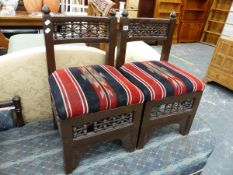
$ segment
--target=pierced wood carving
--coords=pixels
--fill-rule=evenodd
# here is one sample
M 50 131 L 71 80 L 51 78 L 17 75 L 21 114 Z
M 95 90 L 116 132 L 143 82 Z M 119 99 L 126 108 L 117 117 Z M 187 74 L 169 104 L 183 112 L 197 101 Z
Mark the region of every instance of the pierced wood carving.
M 70 21 L 72 22 L 54 22 L 54 36 L 53 36 L 55 40 L 66 39 L 81 39 L 92 38 L 90 37 L 96 38 L 109 39 L 109 26 L 107 23 L 93 22 L 76 22 Z
M 169 24 L 159 23 L 154 24 L 152 23 L 130 23 L 129 26 L 128 38 L 139 37 L 143 37 L 160 36 L 165 36 L 165 38 L 168 34 Z
M 161 106 L 156 106 L 152 108 L 150 117 L 153 118 L 167 117 L 167 115 L 176 113 L 180 112 L 184 112 L 188 111 L 192 109 L 194 103 L 194 99 L 186 99 L 186 100 L 179 102 L 170 103 L 166 104 L 165 103 L 160 105 Z
M 84 136 L 91 135 L 100 132 L 104 131 L 108 131 L 114 129 L 125 127 L 130 125 L 133 121 L 133 113 L 125 113 L 127 114 L 123 114 L 116 117 L 110 117 L 97 121 L 95 121 L 91 123 L 85 123 L 84 125 L 76 127 L 73 127 L 73 138 L 76 139 L 79 137 Z

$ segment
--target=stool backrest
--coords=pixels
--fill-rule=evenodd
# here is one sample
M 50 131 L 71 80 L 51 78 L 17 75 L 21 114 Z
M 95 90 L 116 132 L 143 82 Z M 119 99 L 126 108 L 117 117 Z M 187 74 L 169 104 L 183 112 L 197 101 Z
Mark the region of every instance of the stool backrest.
M 120 20 L 119 31 L 120 29 L 117 51 L 117 61 L 116 66 L 119 67 L 125 63 L 125 58 L 126 52 L 127 42 L 132 41 L 140 41 L 138 40 L 147 41 L 152 41 L 155 43 L 161 44 L 162 46 L 162 51 L 160 60 L 168 60 L 170 52 L 172 41 L 172 37 L 174 32 L 176 20 L 176 16 L 175 12 L 172 12 L 169 19 L 155 18 L 128 18 L 128 12 L 124 11 Z
M 57 15 L 51 16 L 48 7 L 44 5 L 43 10 L 44 13 L 43 18 L 43 26 L 45 39 L 46 49 L 46 53 L 48 69 L 49 75 L 56 70 L 56 66 L 54 49 L 54 45 L 58 44 L 75 43 L 107 43 L 106 50 L 106 64 L 114 66 L 115 43 L 116 41 L 117 20 L 115 16 L 115 12 L 111 12 L 109 17 L 77 16 L 65 16 Z

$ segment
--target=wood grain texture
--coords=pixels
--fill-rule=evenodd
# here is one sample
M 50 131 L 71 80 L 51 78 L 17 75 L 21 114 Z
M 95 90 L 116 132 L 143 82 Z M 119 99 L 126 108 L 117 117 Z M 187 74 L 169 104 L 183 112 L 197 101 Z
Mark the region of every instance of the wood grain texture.
M 171 12 L 176 12 L 176 17 L 177 17 L 173 38 L 173 43 L 177 43 L 178 37 L 178 30 L 180 22 L 181 10 L 182 1 L 180 0 L 157 0 L 155 1 L 154 12 L 153 17 L 156 18 L 168 18 Z
M 42 17 L 38 17 L 29 15 L 26 11 L 17 11 L 15 16 L 0 16 L 0 25 L 2 28 L 13 27 L 19 28 L 23 26 L 25 27 L 29 26 L 33 27 L 34 26 L 41 26 L 42 28 Z
M 218 41 L 212 58 L 207 72 L 205 76 L 204 81 L 206 83 L 213 81 L 218 83 L 232 90 L 233 90 L 233 37 L 229 37 L 221 36 Z
M 205 25 L 203 33 L 201 38 L 201 42 L 214 46 L 216 45 L 221 34 L 224 26 L 230 9 L 233 1 L 231 0 L 224 0 L 226 1 L 218 0 L 214 0 L 211 7 L 206 24 Z
M 207 14 L 209 7 L 209 1 L 211 0 L 182 0 L 181 17 L 181 18 L 178 35 L 178 42 L 196 42 L 200 40 L 203 29 L 204 24 Z
M 142 109 L 143 105 L 141 104 L 124 106 L 112 109 L 77 116 L 63 120 L 59 116 L 53 103 L 54 121 L 54 127 L 58 129 L 62 139 L 64 156 L 65 171 L 67 174 L 72 172 L 78 165 L 83 154 L 90 148 L 100 143 L 112 140 L 120 140 L 123 146 L 129 151 L 134 151 L 136 148 L 138 134 L 141 118 Z M 110 13 L 110 17 L 83 17 L 71 16 L 67 17 L 55 16 L 49 16 L 49 9 L 44 9 L 44 15 L 43 19 L 46 48 L 46 54 L 49 75 L 56 70 L 56 66 L 54 50 L 54 44 L 75 43 L 83 42 L 88 43 L 101 43 L 103 42 L 107 44 L 106 51 L 106 64 L 114 66 L 115 45 L 116 39 L 117 20 L 114 13 Z M 132 120 L 129 124 L 122 126 L 121 122 L 112 128 L 102 129 L 99 131 L 95 130 L 94 132 L 87 134 L 86 129 L 83 135 L 76 137 L 78 135 L 76 131 L 85 127 L 86 126 L 95 125 L 96 123 L 102 123 L 108 120 L 114 120 L 120 116 L 129 113 L 133 113 Z M 72 29 L 66 31 L 67 25 Z

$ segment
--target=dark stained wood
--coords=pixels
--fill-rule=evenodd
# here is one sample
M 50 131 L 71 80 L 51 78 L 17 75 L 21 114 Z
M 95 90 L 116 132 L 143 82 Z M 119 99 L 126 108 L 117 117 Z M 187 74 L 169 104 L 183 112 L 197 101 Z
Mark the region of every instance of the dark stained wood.
M 136 148 L 139 129 L 143 105 L 142 104 L 125 106 L 103 111 L 83 115 L 61 120 L 56 111 L 56 109 L 53 102 L 54 122 L 54 127 L 58 128 L 63 144 L 65 171 L 67 174 L 72 172 L 78 165 L 81 158 L 89 148 L 101 143 L 112 140 L 120 140 L 123 146 L 129 151 L 134 151 Z M 71 43 L 79 42 L 92 43 L 94 42 L 99 43 L 104 42 L 109 45 L 106 50 L 106 56 L 107 64 L 114 65 L 115 46 L 116 38 L 117 20 L 113 12 L 109 17 L 72 17 L 50 16 L 48 8 L 44 6 L 44 16 L 43 18 L 46 48 L 46 52 L 48 69 L 49 74 L 56 70 L 56 64 L 54 54 L 54 44 Z M 80 25 L 84 24 L 87 29 L 90 22 L 93 26 L 92 27 L 94 31 L 100 25 L 106 26 L 106 36 L 101 34 L 105 31 L 99 29 L 98 36 L 92 35 L 92 31 L 89 35 L 80 35 L 80 37 L 74 36 L 67 30 L 62 30 L 64 26 L 65 29 L 68 24 L 72 29 L 72 22 L 79 22 Z M 124 121 L 117 123 L 114 122 L 119 116 L 123 116 L 126 114 L 132 114 L 132 119 L 127 125 L 121 125 Z M 97 123 L 105 123 L 105 121 L 113 122 L 113 126 L 104 128 L 99 131 L 92 127 Z M 81 136 L 76 136 L 75 128 L 87 128 Z M 92 132 L 88 132 L 88 128 L 87 125 L 95 131 Z M 58 33 L 62 31 L 65 37 L 61 37 Z M 78 35 L 78 30 L 76 34 Z
M 127 18 L 128 14 L 126 10 L 123 13 L 123 17 L 120 18 L 119 33 L 118 45 L 117 54 L 117 61 L 116 66 L 119 67 L 123 65 L 125 62 L 126 46 L 126 42 L 139 40 L 148 41 L 158 42 L 163 45 L 162 46 L 161 60 L 168 60 L 172 42 L 172 38 L 174 31 L 176 19 L 176 14 L 172 12 L 170 19 L 148 18 Z M 161 34 L 156 31 L 159 31 L 162 29 L 156 26 L 157 25 L 163 25 L 167 32 L 165 32 Z M 149 32 L 144 29 L 146 25 L 151 26 Z M 136 33 L 138 34 L 133 34 L 129 37 L 130 32 L 131 33 Z M 145 35 L 146 32 L 149 35 Z
M 174 12 L 175 13 L 171 13 L 170 16 L 170 24 L 168 32 L 168 37 L 166 41 L 162 41 L 164 42 L 162 46 L 163 46 L 162 48 L 161 59 L 159 60 L 163 60 L 168 61 L 170 53 L 173 37 L 174 32 L 176 23 L 176 13 Z
M 15 112 L 16 120 L 16 126 L 19 127 L 23 126 L 24 124 L 24 122 L 22 114 L 22 109 L 21 105 L 20 98 L 19 96 L 16 96 L 14 97 L 10 100 L 4 101 L 0 101 L 0 108 L 13 107 L 15 108 L 13 109 L 11 109 Z
M 114 66 L 114 55 L 115 51 L 116 33 L 117 18 L 114 16 L 114 12 L 110 13 L 110 17 L 98 17 L 90 16 L 86 17 L 74 16 L 64 17 L 66 16 L 53 16 L 53 17 L 49 15 L 48 9 L 44 9 L 45 13 L 44 12 L 43 22 L 46 23 L 46 21 L 50 21 L 48 25 L 44 25 L 44 32 L 47 29 L 51 31 L 52 32 L 47 33 L 45 32 L 46 50 L 47 57 L 48 59 L 47 61 L 49 74 L 50 74 L 56 70 L 55 58 L 54 53 L 54 46 L 55 44 L 76 43 L 107 43 L 106 52 L 106 64 L 108 64 Z M 71 22 L 69 23 L 78 22 L 95 23 L 95 25 L 105 25 L 108 31 L 109 32 L 107 37 L 93 36 L 88 37 L 88 36 L 81 37 L 82 35 L 75 35 L 77 36 L 75 37 L 59 38 L 55 38 L 54 35 L 54 27 L 56 23 L 61 25 L 66 22 Z M 80 31 L 76 31 L 76 34 L 79 32 Z M 104 31 L 99 31 L 100 33 Z M 55 26 L 58 27 L 60 26 Z M 59 32 L 58 30 L 57 33 Z
M 68 119 L 62 121 L 56 114 L 56 119 L 60 133 L 63 143 L 65 168 L 66 173 L 71 173 L 74 168 L 78 166 L 81 157 L 85 154 L 87 150 L 96 145 L 107 141 L 116 140 L 120 140 L 124 148 L 126 148 L 130 153 L 136 149 L 136 146 L 141 118 L 142 105 L 131 105 L 129 106 L 125 106 L 110 110 L 97 112 Z M 133 113 L 133 120 L 132 124 L 124 127 L 116 127 L 115 129 L 103 131 L 92 135 L 83 136 L 74 140 L 73 136 L 73 126 L 79 126 L 83 124 L 98 121 L 109 117 L 113 118 L 125 113 Z
M 45 35 L 46 54 L 47 61 L 48 73 L 50 74 L 56 70 L 55 55 L 54 51 L 54 47 L 53 32 L 53 25 L 51 20 L 51 16 L 49 15 L 50 11 L 49 11 L 48 7 L 44 6 L 43 8 L 44 14 L 43 18 L 43 22 L 44 24 L 46 20 L 47 21 L 49 22 L 48 25 L 43 25 L 44 33 L 47 28 L 52 31 L 46 34 Z
M 180 130 L 179 132 L 183 135 L 187 135 L 189 132 L 194 118 L 202 95 L 202 92 L 198 92 L 196 93 L 190 93 L 178 96 L 167 97 L 163 99 L 154 101 L 150 101 L 145 104 L 144 113 L 142 118 L 142 122 L 139 136 L 137 148 L 139 149 L 143 148 L 153 134 L 155 130 L 167 125 L 177 123 L 180 125 Z M 167 104 L 176 103 L 184 101 L 192 98 L 193 102 L 192 108 L 186 111 L 182 112 L 176 112 L 163 115 L 160 117 L 155 118 L 151 117 L 151 112 L 153 107 L 157 106 L 157 107 L 163 104 Z
M 197 92 L 195 93 L 189 93 L 182 95 L 169 97 L 159 100 L 149 101 L 144 104 L 143 114 L 141 123 L 140 130 L 137 147 L 139 149 L 143 148 L 146 143 L 150 138 L 155 130 L 162 127 L 170 124 L 177 123 L 180 125 L 180 133 L 184 135 L 188 134 L 190 129 L 197 109 L 201 98 L 202 92 Z M 120 20 L 120 32 L 117 49 L 117 67 L 122 66 L 125 62 L 126 47 L 128 41 L 139 40 L 152 40 L 157 41 L 162 44 L 163 48 L 162 49 L 161 60 L 168 61 L 169 56 L 172 42 L 172 36 L 174 32 L 175 22 L 175 14 L 172 13 L 170 19 L 161 19 L 155 18 L 153 19 L 149 18 L 131 19 L 127 18 L 127 12 L 125 11 L 122 18 Z M 181 107 L 184 102 L 189 103 L 189 107 L 183 106 L 184 110 L 170 109 L 172 112 L 161 114 L 155 117 L 152 116 L 152 109 L 156 108 L 156 112 L 162 107 L 171 105 L 176 104 L 176 105 L 180 103 Z M 164 26 L 160 28 L 166 28 L 167 32 L 165 34 L 159 29 L 157 27 L 153 28 L 153 26 Z M 148 32 L 142 28 L 148 28 L 151 30 Z M 156 32 L 152 33 L 154 29 Z M 153 24 L 151 27 L 149 24 Z

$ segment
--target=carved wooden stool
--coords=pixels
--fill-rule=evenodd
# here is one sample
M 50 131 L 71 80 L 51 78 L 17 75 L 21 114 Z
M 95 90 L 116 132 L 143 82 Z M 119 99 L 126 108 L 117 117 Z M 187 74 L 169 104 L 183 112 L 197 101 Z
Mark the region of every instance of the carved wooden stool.
M 137 148 L 143 148 L 144 144 L 149 140 L 155 129 L 162 127 L 169 124 L 176 123 L 180 123 L 180 133 L 184 135 L 188 134 L 200 100 L 204 86 L 201 80 L 179 68 L 167 62 L 169 56 L 175 24 L 175 13 L 172 13 L 170 19 L 151 19 L 147 18 L 127 19 L 127 12 L 124 12 L 120 22 L 120 41 L 118 45 L 118 53 L 117 66 L 120 67 L 120 72 L 143 92 L 146 102 L 144 107 L 144 111 L 141 124 L 141 128 Z M 125 60 L 126 41 L 136 41 L 134 40 L 155 41 L 162 44 L 162 52 L 160 60 L 164 61 L 151 61 L 135 62 L 124 64 Z
M 114 65 L 114 58 L 116 35 L 117 20 L 114 13 L 110 13 L 110 17 L 105 17 L 51 16 L 48 9 L 44 6 L 44 15 L 43 19 L 46 47 L 47 60 L 49 76 L 49 82 L 52 96 L 55 126 L 57 124 L 63 144 L 65 169 L 66 173 L 71 173 L 79 162 L 81 157 L 88 149 L 96 144 L 116 139 L 121 140 L 123 146 L 130 151 L 134 151 L 136 147 L 144 97 L 141 91 L 128 80 L 115 68 L 109 65 Z M 104 66 L 96 65 L 56 69 L 54 50 L 54 44 L 75 43 L 81 42 L 90 43 L 107 43 L 108 45 L 106 52 L 106 63 L 109 64 Z

